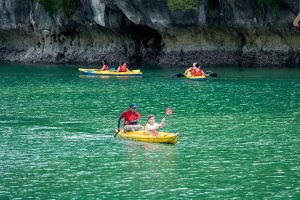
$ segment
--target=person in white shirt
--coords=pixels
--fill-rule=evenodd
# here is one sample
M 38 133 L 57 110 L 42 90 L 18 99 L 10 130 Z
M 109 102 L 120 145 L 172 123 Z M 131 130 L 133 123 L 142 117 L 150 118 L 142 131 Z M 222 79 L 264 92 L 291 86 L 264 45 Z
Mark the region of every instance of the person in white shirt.
M 148 122 L 145 126 L 144 131 L 145 134 L 151 134 L 155 137 L 159 136 L 158 135 L 158 130 L 159 128 L 163 128 L 165 124 L 165 118 L 163 118 L 160 124 L 156 123 L 155 122 L 155 116 L 153 115 L 149 115 L 148 118 Z

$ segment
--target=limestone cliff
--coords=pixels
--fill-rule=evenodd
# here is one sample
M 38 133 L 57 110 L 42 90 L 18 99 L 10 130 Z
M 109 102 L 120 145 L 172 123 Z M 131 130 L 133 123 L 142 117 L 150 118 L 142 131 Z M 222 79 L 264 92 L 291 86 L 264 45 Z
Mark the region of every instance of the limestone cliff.
M 273 5 L 261 4 L 254 0 L 195 0 L 192 8 L 172 8 L 172 0 L 78 0 L 78 6 L 69 13 L 63 8 L 54 13 L 47 12 L 45 7 L 33 0 L 0 0 L 0 61 L 58 63 L 95 63 L 104 58 L 112 62 L 118 62 L 125 61 L 138 64 L 147 63 L 180 65 L 196 61 L 205 64 L 251 64 L 255 65 L 272 64 L 285 64 L 300 65 L 300 31 L 292 25 L 293 20 L 300 11 L 300 0 L 279 0 L 278 14 L 274 15 Z

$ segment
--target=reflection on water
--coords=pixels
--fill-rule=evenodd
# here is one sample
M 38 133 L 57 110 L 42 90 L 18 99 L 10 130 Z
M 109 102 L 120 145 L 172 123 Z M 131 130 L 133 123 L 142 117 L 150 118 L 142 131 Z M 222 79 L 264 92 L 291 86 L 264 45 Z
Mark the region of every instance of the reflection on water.
M 180 78 L 172 78 L 171 74 L 182 73 L 182 68 L 155 69 L 143 69 L 143 78 L 130 77 L 126 79 L 120 79 L 116 77 L 102 78 L 81 77 L 76 68 L 58 66 L 54 68 L 11 66 L 1 65 L 0 70 L 1 77 L 0 82 L 1 97 L 0 102 L 0 156 L 0 198 L 5 199 L 39 198 L 44 199 L 70 199 L 76 197 L 80 199 L 174 199 L 254 199 L 268 197 L 278 199 L 297 199 L 300 193 L 299 180 L 300 141 L 299 137 L 300 121 L 300 71 L 291 69 L 260 69 L 214 68 L 220 77 L 209 79 L 205 82 L 198 82 Z M 158 122 L 164 117 L 166 108 L 170 107 L 173 111 L 172 115 L 166 118 L 166 126 L 161 130 L 180 134 L 179 142 L 175 145 L 143 143 L 113 137 L 118 117 L 133 102 L 137 103 L 142 125 L 146 124 L 148 114 L 154 114 Z

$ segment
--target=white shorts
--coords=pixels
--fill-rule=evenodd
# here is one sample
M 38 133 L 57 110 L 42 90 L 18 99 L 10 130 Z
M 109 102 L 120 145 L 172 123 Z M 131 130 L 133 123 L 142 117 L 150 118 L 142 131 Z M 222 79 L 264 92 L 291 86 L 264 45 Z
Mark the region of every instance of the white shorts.
M 124 132 L 126 132 L 139 131 L 144 130 L 144 127 L 140 125 L 125 125 L 124 128 Z

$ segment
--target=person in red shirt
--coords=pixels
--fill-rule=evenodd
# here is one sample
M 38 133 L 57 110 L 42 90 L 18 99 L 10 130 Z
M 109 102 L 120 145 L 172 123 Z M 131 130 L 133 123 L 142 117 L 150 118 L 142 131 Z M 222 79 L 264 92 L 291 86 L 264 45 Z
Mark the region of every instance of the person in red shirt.
M 129 71 L 129 70 L 126 63 L 122 63 L 117 69 L 117 72 L 125 72 Z
M 109 70 L 109 66 L 107 61 L 106 60 L 102 60 L 101 62 L 102 64 L 102 68 L 99 70 L 104 71 L 105 71 Z
M 118 120 L 118 125 L 117 132 L 120 132 L 120 122 L 124 117 L 124 132 L 128 132 L 142 130 L 145 128 L 137 123 L 140 118 L 140 114 L 136 111 L 137 107 L 135 103 L 131 103 L 130 106 L 129 110 L 124 111 L 120 116 Z

